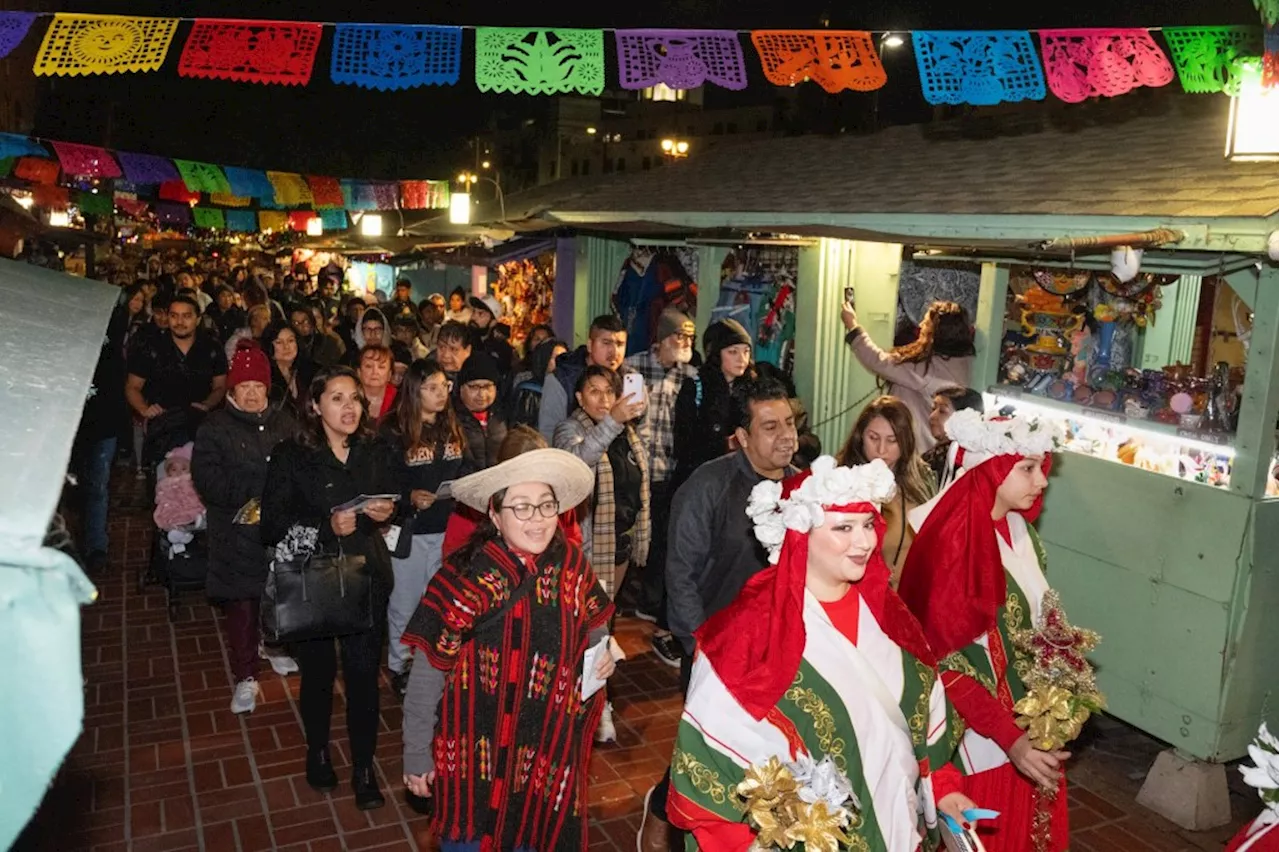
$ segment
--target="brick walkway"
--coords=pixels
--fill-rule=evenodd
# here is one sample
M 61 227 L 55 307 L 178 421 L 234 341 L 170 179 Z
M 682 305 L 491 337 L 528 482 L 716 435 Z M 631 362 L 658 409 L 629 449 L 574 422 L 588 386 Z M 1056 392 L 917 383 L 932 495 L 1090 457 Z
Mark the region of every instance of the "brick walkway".
M 113 565 L 99 582 L 100 600 L 84 610 L 82 643 L 86 694 L 85 732 L 71 752 L 38 814 L 14 848 L 23 852 L 166 852 L 170 850 L 328 852 L 335 850 L 434 850 L 424 819 L 406 806 L 399 783 L 401 710 L 384 679 L 378 759 L 388 806 L 362 813 L 351 802 L 341 695 L 334 698 L 334 758 L 344 785 L 330 797 L 313 792 L 304 781 L 304 740 L 297 703 L 298 678 L 262 674 L 263 697 L 254 714 L 236 717 L 229 712 L 231 677 L 219 616 L 196 596 L 190 596 L 171 625 L 160 589 L 136 590 L 134 576 L 147 557 L 151 527 L 145 511 L 120 507 L 112 519 Z M 623 621 L 618 635 L 629 656 L 611 682 L 620 743 L 595 750 L 591 767 L 591 850 L 632 851 L 645 791 L 661 776 L 670 753 L 680 707 L 676 672 L 662 665 L 647 647 L 647 624 Z M 1076 852 L 1206 852 L 1220 849 L 1234 828 L 1257 813 L 1257 805 L 1233 778 L 1233 823 L 1229 828 L 1197 834 L 1182 831 L 1133 803 L 1133 797 L 1160 744 L 1111 719 L 1093 722 L 1070 772 L 1073 842 Z M 122 504 L 136 503 L 136 485 L 120 482 Z

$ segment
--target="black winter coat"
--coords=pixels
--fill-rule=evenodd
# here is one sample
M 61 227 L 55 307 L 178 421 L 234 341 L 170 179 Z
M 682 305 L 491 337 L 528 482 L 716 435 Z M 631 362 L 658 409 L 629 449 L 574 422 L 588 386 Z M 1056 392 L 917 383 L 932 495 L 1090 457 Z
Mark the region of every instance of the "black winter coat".
M 457 417 L 469 444 L 471 457 L 474 462 L 474 470 L 482 470 L 497 464 L 499 450 L 507 434 L 507 422 L 497 403 L 489 408 L 487 426 L 482 426 L 473 413 L 468 410 L 465 405 L 455 398 L 454 405 Z
M 363 494 L 400 494 L 400 487 L 393 474 L 394 467 L 390 448 L 381 438 L 353 438 L 346 464 L 340 462 L 327 445 L 317 448 L 306 447 L 296 439 L 285 441 L 273 452 L 262 498 L 261 515 L 262 543 L 273 549 L 295 524 L 319 529 L 318 552 L 330 554 L 364 555 L 384 594 L 392 588 L 390 556 L 378 525 L 364 514 L 357 514 L 356 531 L 340 540 L 330 524 L 331 509 Z
M 249 500 L 262 496 L 272 452 L 276 445 L 295 434 L 296 422 L 288 411 L 274 404 L 261 414 L 249 414 L 228 405 L 209 415 L 198 431 L 193 451 L 192 470 L 193 481 L 207 510 L 209 541 L 209 568 L 206 585 L 208 596 L 215 600 L 240 600 L 258 598 L 262 594 L 268 563 L 260 538 L 260 526 L 234 523 L 233 518 Z

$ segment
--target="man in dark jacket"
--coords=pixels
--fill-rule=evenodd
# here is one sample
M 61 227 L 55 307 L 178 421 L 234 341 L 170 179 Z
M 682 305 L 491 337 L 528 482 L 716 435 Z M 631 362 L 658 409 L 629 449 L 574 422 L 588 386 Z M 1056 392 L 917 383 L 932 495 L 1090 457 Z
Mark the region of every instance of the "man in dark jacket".
M 252 712 L 260 693 L 256 679 L 259 649 L 259 607 L 268 567 L 257 524 L 257 506 L 266 478 L 269 459 L 276 444 L 294 433 L 296 423 L 286 409 L 268 403 L 271 374 L 268 358 L 255 341 L 241 340 L 231 360 L 227 377 L 227 405 L 213 412 L 198 430 L 193 453 L 192 478 L 207 511 L 209 538 L 209 568 L 205 587 L 211 600 L 222 602 L 227 624 L 230 662 L 236 683 L 231 706 L 232 713 Z M 298 669 L 289 657 L 276 655 L 269 658 L 276 673 L 285 674 Z
M 572 410 L 576 384 L 579 377 L 589 364 L 595 364 L 619 372 L 623 366 L 626 347 L 626 331 L 620 319 L 612 314 L 597 316 L 590 325 L 587 345 L 557 359 L 555 371 L 548 374 L 544 382 L 538 425 L 538 430 L 549 443 L 553 440 L 556 427 Z
M 496 464 L 500 447 L 507 434 L 506 420 L 497 403 L 498 387 L 501 377 L 496 364 L 490 356 L 482 352 L 473 352 L 458 372 L 455 410 L 469 445 L 476 469 L 481 470 Z
M 756 539 L 746 510 L 753 487 L 765 479 L 779 481 L 797 472 L 789 465 L 798 445 L 795 418 L 786 386 L 769 378 L 736 382 L 731 399 L 737 412 L 737 451 L 702 464 L 676 491 L 672 505 L 666 568 L 669 628 L 687 650 L 681 668 L 681 689 L 688 689 L 694 646 L 693 633 L 712 615 L 734 600 L 746 582 L 768 564 L 767 554 Z M 647 798 L 649 805 L 640 829 L 639 848 L 645 850 L 664 848 L 667 830 L 666 801 L 670 776 L 665 776 Z
M 516 358 L 514 350 L 508 341 L 499 332 L 499 321 L 502 316 L 502 307 L 494 296 L 477 297 L 473 296 L 468 300 L 471 309 L 470 322 L 474 350 L 486 352 L 492 356 L 505 382 L 514 369 Z

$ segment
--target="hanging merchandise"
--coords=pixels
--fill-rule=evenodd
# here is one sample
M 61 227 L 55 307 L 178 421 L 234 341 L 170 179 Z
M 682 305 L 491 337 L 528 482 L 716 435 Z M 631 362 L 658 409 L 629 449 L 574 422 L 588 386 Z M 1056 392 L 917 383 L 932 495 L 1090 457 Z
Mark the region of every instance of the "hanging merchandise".
M 217 208 L 195 207 L 192 210 L 195 227 L 205 229 L 216 229 L 221 230 L 226 228 L 226 223 L 223 211 Z
M 748 81 L 742 49 L 736 31 L 643 29 L 617 30 L 615 35 L 620 77 L 619 85 L 625 89 L 645 89 L 661 83 L 678 90 L 694 89 L 708 82 L 730 90 L 746 89 Z
M 274 200 L 274 188 L 263 171 L 236 167 L 226 166 L 223 170 L 231 192 L 235 195 L 260 199 Z
M 342 209 L 325 209 L 317 211 L 322 221 L 322 225 L 325 232 L 338 231 L 345 230 L 348 226 L 348 221 L 346 211 Z
M 288 207 L 294 207 L 313 204 L 313 197 L 309 187 L 301 175 L 294 173 L 271 171 L 266 171 L 267 178 L 273 188 L 274 198 L 277 205 Z
M 158 197 L 162 200 L 188 204 L 193 204 L 199 202 L 201 196 L 199 192 L 195 192 L 189 189 L 183 181 L 179 180 L 167 181 L 160 184 L 157 191 Z
M 227 229 L 234 232 L 251 233 L 258 231 L 257 214 L 253 211 L 239 210 L 225 211 L 225 218 Z
M 111 194 L 107 193 L 77 192 L 74 199 L 75 205 L 83 216 L 109 216 L 113 214 L 113 200 Z
M 197 19 L 183 50 L 178 69 L 179 76 L 286 85 L 306 85 L 310 80 L 323 29 L 319 23 L 262 21 L 223 19 Z
M 93 146 L 62 142 L 50 142 L 65 174 L 69 176 L 82 177 L 114 178 L 123 176 L 120 167 L 105 149 Z
M 341 208 L 344 204 L 344 199 L 340 182 L 337 178 L 307 175 L 306 180 L 316 209 L 335 208 Z
M 37 15 L 33 13 L 10 11 L 0 11 L 0 59 L 4 58 L 15 48 L 20 44 L 27 34 Z
M 265 210 L 259 212 L 259 223 L 262 231 L 282 231 L 288 229 L 288 214 L 281 211 L 269 211 Z
M 21 135 L 5 133 L 0 133 L 0 157 L 5 158 L 27 156 L 43 157 L 48 157 L 47 150 L 35 140 Z
M 462 47 L 462 32 L 461 27 L 340 24 L 335 29 L 331 63 L 331 78 L 335 83 L 356 85 L 377 90 L 400 90 L 426 85 L 456 85 L 460 75 Z
M 125 179 L 132 184 L 154 185 L 181 178 L 172 161 L 160 156 L 127 152 L 115 152 L 123 171 Z
M 209 193 L 209 199 L 211 203 L 223 207 L 241 208 L 250 206 L 252 202 L 252 198 L 226 193 Z
M 751 37 L 760 57 L 766 78 L 777 86 L 793 86 L 811 79 L 830 94 L 844 90 L 869 91 L 881 88 L 886 82 L 887 78 L 870 31 L 768 31 L 753 31 Z
M 1233 26 L 1229 27 L 1169 27 L 1162 31 L 1183 89 L 1189 93 L 1209 93 L 1224 92 L 1233 96 L 1238 90 L 1238 81 L 1234 73 L 1235 61 L 1242 57 L 1259 55 L 1262 47 L 1260 32 L 1256 27 Z
M 50 185 L 56 184 L 60 169 L 57 162 L 46 159 L 31 157 L 20 157 L 14 169 L 14 176 L 34 183 Z
M 174 158 L 173 162 L 179 172 L 184 183 L 189 190 L 196 193 L 228 193 L 232 191 L 224 173 L 216 165 Z
M 192 221 L 191 207 L 186 204 L 167 202 L 158 202 L 155 206 L 156 219 L 160 224 L 174 228 L 185 228 L 191 225 Z
M 985 105 L 1026 100 L 1042 100 L 1045 95 L 1045 80 L 1029 33 L 1021 31 L 915 31 L 912 35 L 923 93 L 928 103 Z
M 602 30 L 499 28 L 479 27 L 476 31 L 475 82 L 480 91 L 538 94 L 578 93 L 584 95 L 600 95 L 604 89 L 605 75 L 603 36 Z
M 180 19 L 65 13 L 57 13 L 46 32 L 33 68 L 35 75 L 71 76 L 141 71 L 157 71 L 162 65 Z
M 1049 88 L 1058 98 L 1069 103 L 1077 103 L 1094 96 L 1113 97 L 1124 94 L 1139 86 L 1161 87 L 1173 80 L 1172 66 L 1145 29 L 1065 29 L 1039 31 L 1043 61 Z

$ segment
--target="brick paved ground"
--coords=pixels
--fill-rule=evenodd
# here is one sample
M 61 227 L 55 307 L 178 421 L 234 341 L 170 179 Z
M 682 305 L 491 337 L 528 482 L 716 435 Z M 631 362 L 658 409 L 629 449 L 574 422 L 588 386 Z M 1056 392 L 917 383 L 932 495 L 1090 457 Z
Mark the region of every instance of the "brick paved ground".
M 298 679 L 262 675 L 263 698 L 253 715 L 234 717 L 228 710 L 231 686 L 226 646 L 216 612 L 191 596 L 170 624 L 163 592 L 154 587 L 139 593 L 133 579 L 148 553 L 150 525 L 131 478 L 117 487 L 119 504 L 112 517 L 113 566 L 98 580 L 101 598 L 84 610 L 82 643 L 86 694 L 85 732 L 72 750 L 37 816 L 14 848 L 44 852 L 161 852 L 194 849 L 219 852 L 435 849 L 423 819 L 406 806 L 398 784 L 401 711 L 384 680 L 383 726 L 378 749 L 379 766 L 389 800 L 386 808 L 362 813 L 354 808 L 349 791 L 341 695 L 335 697 L 335 757 L 345 785 L 330 797 L 315 793 L 304 783 L 304 739 L 297 705 Z M 618 634 L 629 655 L 610 684 L 618 720 L 619 744 L 595 750 L 591 767 L 591 850 L 632 851 L 644 793 L 661 775 L 669 756 L 680 709 L 676 672 L 662 665 L 647 647 L 648 625 L 623 621 Z M 1233 824 L 1225 829 L 1197 834 L 1182 831 L 1134 803 L 1134 796 L 1160 744 L 1116 721 L 1104 718 L 1092 723 L 1069 775 L 1074 849 L 1078 852 L 1219 851 L 1234 829 L 1256 813 L 1257 807 L 1233 776 Z

